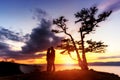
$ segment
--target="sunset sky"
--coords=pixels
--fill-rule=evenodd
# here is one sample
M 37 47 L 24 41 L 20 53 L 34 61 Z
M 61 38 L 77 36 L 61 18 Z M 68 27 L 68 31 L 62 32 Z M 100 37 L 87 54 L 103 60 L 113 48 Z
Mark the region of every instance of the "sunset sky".
M 120 0 L 0 0 L 0 59 L 3 60 L 10 60 L 12 59 L 19 63 L 33 64 L 35 63 L 42 64 L 46 63 L 46 56 L 45 58 L 47 48 L 51 46 L 52 45 L 56 45 L 62 37 L 67 37 L 64 35 L 56 35 L 50 32 L 51 28 L 55 28 L 56 27 L 52 25 L 51 21 L 55 18 L 57 18 L 61 16 L 64 16 L 69 20 L 67 24 L 70 29 L 69 31 L 77 41 L 78 40 L 80 39 L 78 31 L 79 24 L 74 24 L 74 21 L 77 20 L 74 16 L 75 13 L 79 11 L 83 8 L 88 8 L 92 6 L 97 6 L 99 10 L 98 14 L 99 13 L 108 10 L 112 10 L 113 12 L 110 16 L 106 21 L 99 23 L 100 27 L 97 28 L 95 32 L 94 32 L 89 35 L 87 35 L 85 39 L 92 39 L 97 41 L 101 41 L 106 42 L 104 43 L 108 45 L 106 52 L 103 54 L 88 53 L 87 56 L 88 62 L 105 62 L 120 61 L 120 34 L 119 36 L 120 30 Z M 68 56 L 70 55 L 64 55 L 60 54 L 60 51 L 56 50 L 56 59 L 55 63 L 58 64 L 73 64 L 78 62 L 73 60 Z M 75 59 L 76 58 L 74 53 L 73 51 L 72 55 Z M 28 37 L 26 34 L 29 34 Z M 30 34 L 31 37 L 29 37 Z

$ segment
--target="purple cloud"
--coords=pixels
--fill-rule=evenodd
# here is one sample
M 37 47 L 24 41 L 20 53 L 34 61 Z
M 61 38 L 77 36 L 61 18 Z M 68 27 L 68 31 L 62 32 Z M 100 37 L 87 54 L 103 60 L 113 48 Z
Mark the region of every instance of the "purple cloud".
M 26 44 L 23 48 L 22 46 L 23 53 L 34 53 L 39 51 L 48 50 L 46 49 L 50 47 L 51 46 L 55 46 L 59 44 L 57 43 L 60 43 L 62 38 L 60 37 L 55 36 L 55 34 L 51 32 L 52 22 L 47 16 L 48 16 L 46 12 L 41 10 L 42 9 L 36 9 L 36 15 L 35 16 L 36 18 L 39 22 L 38 26 L 32 30 L 32 33 L 30 35 L 30 40 L 26 42 Z M 52 39 L 52 43 L 51 40 L 50 39 Z
M 44 11 L 40 9 L 36 9 L 35 11 L 36 11 L 34 15 L 35 15 L 34 19 L 37 19 L 39 23 L 37 27 L 32 30 L 32 33 L 28 34 L 24 35 L 26 36 L 21 36 L 20 33 L 17 33 L 12 31 L 8 29 L 2 28 L 1 26 L 0 31 L 0 57 L 2 57 L 8 59 L 23 60 L 30 59 L 41 58 L 46 55 L 45 53 L 41 53 L 36 55 L 35 53 L 40 51 L 47 50 L 48 47 L 55 46 L 60 43 L 62 38 L 61 37 L 57 37 L 54 33 L 51 32 L 52 22 L 52 21 L 49 17 L 48 19 L 48 14 Z M 23 49 L 19 51 L 15 51 L 11 50 L 11 45 L 9 43 L 5 43 L 6 40 L 10 40 L 18 42 L 22 42 L 26 41 L 25 43 L 26 45 L 21 48 Z
M 102 9 L 106 11 L 107 10 L 108 11 L 112 10 L 114 12 L 115 11 L 119 11 L 120 9 L 120 0 L 108 0 L 110 1 L 107 0 L 106 1 L 99 5 L 98 4 L 98 8 Z

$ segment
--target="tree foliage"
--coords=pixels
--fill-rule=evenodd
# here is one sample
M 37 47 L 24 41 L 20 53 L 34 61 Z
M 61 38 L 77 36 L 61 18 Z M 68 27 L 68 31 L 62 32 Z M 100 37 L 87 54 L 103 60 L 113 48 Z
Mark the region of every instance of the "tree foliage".
M 80 28 L 82 31 L 83 32 L 83 36 L 86 36 L 84 35 L 91 33 L 89 32 L 95 31 L 95 28 L 100 26 L 97 24 L 99 23 L 106 20 L 107 16 L 108 18 L 109 16 L 112 12 L 113 11 L 104 12 L 98 15 L 97 14 L 98 11 L 97 7 L 91 7 L 90 9 L 86 8 L 84 8 L 79 12 L 76 13 L 75 16 L 78 20 L 74 22 L 76 23 L 81 22 L 81 28 Z
M 105 42 L 98 41 L 98 42 L 90 40 L 88 40 L 85 42 L 89 45 L 87 46 L 89 47 L 85 48 L 85 52 L 100 53 L 104 53 L 105 52 L 105 48 L 108 46 L 103 43 Z

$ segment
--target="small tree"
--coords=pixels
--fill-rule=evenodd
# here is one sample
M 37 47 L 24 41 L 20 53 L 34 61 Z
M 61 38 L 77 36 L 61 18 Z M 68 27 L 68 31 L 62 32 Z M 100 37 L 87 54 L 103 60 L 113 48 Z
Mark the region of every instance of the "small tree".
M 59 33 L 63 32 L 70 37 L 70 42 L 71 40 L 74 47 L 74 49 L 76 52 L 78 60 L 78 63 L 82 70 L 82 68 L 83 68 L 81 64 L 82 64 L 82 61 L 79 54 L 77 47 L 73 38 L 71 34 L 67 32 L 67 28 L 68 29 L 66 25 L 66 23 L 68 20 L 63 17 L 65 16 L 60 16 L 62 17 L 58 17 L 60 18 L 58 19 L 53 20 L 53 24 L 55 24 L 62 30 L 52 30 L 52 32 Z M 70 52 L 70 50 L 68 48 L 69 46 L 66 47 L 60 46 L 61 48 L 69 50 L 68 51 L 69 54 Z M 69 44 L 68 40 L 69 41 L 69 39 L 67 40 L 63 40 Z
M 107 16 L 108 18 L 109 16 L 110 15 L 112 11 L 106 12 L 104 12 L 100 14 L 97 16 L 96 15 L 97 11 L 98 13 L 98 9 L 95 7 L 90 7 L 92 8 L 88 9 L 83 8 L 81 11 L 76 13 L 75 16 L 77 19 L 78 17 L 78 20 L 74 22 L 76 23 L 81 22 L 81 26 L 79 30 L 81 38 L 82 53 L 82 56 L 85 69 L 88 69 L 86 57 L 85 52 L 84 43 L 84 39 L 86 35 L 91 33 L 91 32 L 95 31 L 95 28 L 98 27 L 99 27 L 98 24 L 99 23 L 106 20 Z M 100 43 L 99 41 L 98 43 Z
M 65 50 L 61 53 L 63 53 L 67 51 L 69 55 L 70 53 L 70 52 L 75 50 L 77 55 L 79 66 L 80 66 L 82 70 L 88 70 L 88 67 L 85 53 L 90 52 L 104 52 L 106 46 L 107 48 L 107 45 L 104 45 L 103 42 L 100 41 L 98 42 L 90 40 L 87 40 L 86 42 L 88 45 L 88 47 L 85 47 L 84 39 L 86 35 L 91 33 L 91 32 L 95 31 L 95 28 L 98 27 L 99 27 L 98 24 L 99 23 L 106 20 L 106 18 L 110 15 L 112 11 L 108 12 L 103 12 L 103 13 L 98 15 L 98 17 L 96 17 L 96 12 L 97 14 L 98 10 L 96 7 L 92 7 L 89 9 L 87 9 L 83 8 L 79 13 L 78 11 L 75 15 L 76 18 L 78 18 L 78 20 L 74 22 L 76 23 L 81 22 L 81 27 L 79 29 L 81 40 L 79 41 L 75 41 L 70 33 L 67 32 L 67 28 L 68 29 L 66 25 L 66 23 L 68 20 L 63 17 L 65 16 L 61 16 L 60 18 L 53 20 L 53 24 L 55 24 L 61 29 L 57 30 L 51 30 L 54 32 L 59 33 L 63 32 L 71 38 L 69 39 L 65 39 L 61 42 L 65 44 L 63 44 L 59 46 L 62 50 L 63 49 Z M 82 59 L 80 58 L 80 54 L 78 53 L 82 53 Z M 80 46 L 77 46 L 78 45 Z

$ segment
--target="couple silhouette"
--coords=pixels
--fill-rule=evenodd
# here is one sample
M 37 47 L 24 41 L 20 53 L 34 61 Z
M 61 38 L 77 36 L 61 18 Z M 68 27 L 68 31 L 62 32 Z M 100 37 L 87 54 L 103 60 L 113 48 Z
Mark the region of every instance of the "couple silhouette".
M 48 47 L 46 59 L 47 61 L 47 71 L 50 72 L 52 71 L 53 73 L 55 70 L 55 63 L 54 65 L 55 57 L 55 51 L 53 47 L 50 47 L 49 49 Z

